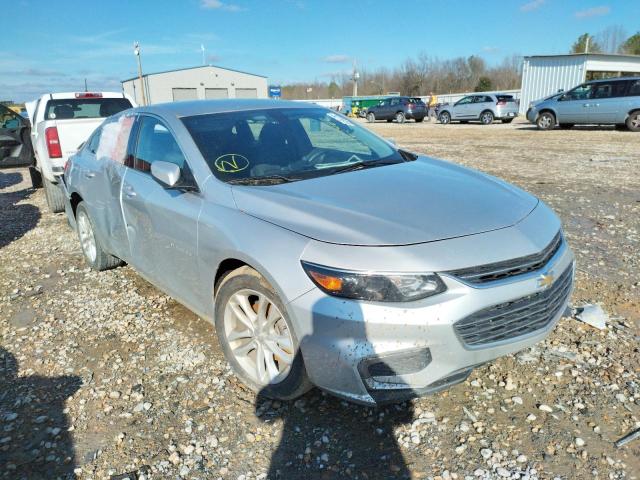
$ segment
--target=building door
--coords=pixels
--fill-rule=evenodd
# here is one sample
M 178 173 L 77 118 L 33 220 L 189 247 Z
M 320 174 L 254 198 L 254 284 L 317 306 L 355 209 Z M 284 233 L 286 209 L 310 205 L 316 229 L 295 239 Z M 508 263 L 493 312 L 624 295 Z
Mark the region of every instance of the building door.
M 235 92 L 236 96 L 236 98 L 257 98 L 257 89 L 253 88 L 236 88 Z
M 206 88 L 205 91 L 205 98 L 208 99 L 225 99 L 229 97 L 227 88 Z
M 198 99 L 197 92 L 197 88 L 172 88 L 173 97 L 173 101 L 196 100 Z

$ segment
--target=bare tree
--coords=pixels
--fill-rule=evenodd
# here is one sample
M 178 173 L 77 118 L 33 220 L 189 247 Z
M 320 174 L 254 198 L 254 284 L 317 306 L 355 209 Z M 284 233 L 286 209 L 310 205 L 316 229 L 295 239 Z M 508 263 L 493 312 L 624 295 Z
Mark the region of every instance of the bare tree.
M 620 25 L 612 25 L 599 32 L 595 37 L 596 43 L 601 47 L 603 52 L 608 53 L 618 53 L 621 47 L 627 38 L 627 34 L 624 28 Z

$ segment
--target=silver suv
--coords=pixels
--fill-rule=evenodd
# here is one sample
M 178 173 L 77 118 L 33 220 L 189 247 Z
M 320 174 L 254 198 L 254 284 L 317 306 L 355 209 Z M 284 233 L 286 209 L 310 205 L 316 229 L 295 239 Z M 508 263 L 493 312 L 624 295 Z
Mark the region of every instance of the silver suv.
M 462 123 L 469 121 L 479 121 L 483 124 L 487 125 L 491 124 L 495 120 L 500 120 L 504 123 L 511 123 L 518 114 L 518 105 L 512 95 L 498 94 L 489 94 L 484 93 L 466 96 L 452 105 L 445 105 L 441 107 L 438 118 L 442 124 L 447 124 L 453 121 L 459 121 Z
M 611 124 L 621 127 L 626 126 L 630 131 L 640 132 L 640 77 L 627 77 L 593 81 L 582 84 L 565 93 L 559 94 L 540 101 L 532 102 L 526 114 L 528 120 L 537 125 L 539 129 L 548 130 L 558 125 L 562 128 L 570 128 L 577 124 Z

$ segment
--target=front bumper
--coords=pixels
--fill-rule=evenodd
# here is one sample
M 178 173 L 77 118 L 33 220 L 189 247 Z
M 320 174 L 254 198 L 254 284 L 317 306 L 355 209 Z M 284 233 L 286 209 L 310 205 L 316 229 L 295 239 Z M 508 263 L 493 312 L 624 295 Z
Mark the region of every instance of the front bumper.
M 531 107 L 526 111 L 526 116 L 527 120 L 531 123 L 535 123 L 537 119 L 538 113 L 536 109 Z
M 467 346 L 456 333 L 455 323 L 483 309 L 541 292 L 540 279 L 541 271 L 554 273 L 556 277 L 573 267 L 574 257 L 566 242 L 541 270 L 478 286 L 468 284 L 445 274 L 441 275 L 448 288 L 446 292 L 420 301 L 401 304 L 361 302 L 327 296 L 318 289 L 314 289 L 291 302 L 288 306 L 290 313 L 308 334 L 301 336 L 300 347 L 310 379 L 317 386 L 349 400 L 369 405 L 402 400 L 434 392 L 465 380 L 474 367 L 531 346 L 545 338 L 551 331 L 564 312 L 569 296 L 563 298 L 562 303 L 545 326 L 528 334 L 488 344 Z

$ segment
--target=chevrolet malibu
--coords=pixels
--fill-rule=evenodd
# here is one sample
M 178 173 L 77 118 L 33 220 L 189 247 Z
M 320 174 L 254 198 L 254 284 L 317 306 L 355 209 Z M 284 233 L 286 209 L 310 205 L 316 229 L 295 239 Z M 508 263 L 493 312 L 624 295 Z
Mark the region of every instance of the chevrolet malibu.
M 145 279 L 215 325 L 218 341 L 235 374 L 250 388 L 272 398 L 293 399 L 315 385 L 348 400 L 371 405 L 397 401 L 438 391 L 464 380 L 474 367 L 530 346 L 546 337 L 561 317 L 573 287 L 574 260 L 555 214 L 537 198 L 493 177 L 450 163 L 405 152 L 341 115 L 317 106 L 285 101 L 227 100 L 173 103 L 127 110 L 106 120 L 66 166 L 63 183 L 68 219 L 77 232 L 86 262 L 97 271 L 128 263 Z

